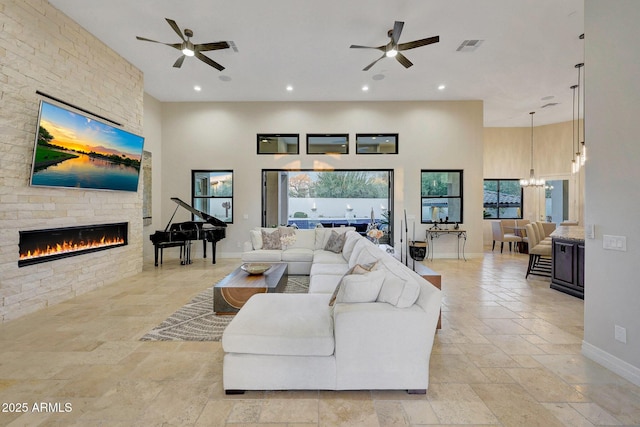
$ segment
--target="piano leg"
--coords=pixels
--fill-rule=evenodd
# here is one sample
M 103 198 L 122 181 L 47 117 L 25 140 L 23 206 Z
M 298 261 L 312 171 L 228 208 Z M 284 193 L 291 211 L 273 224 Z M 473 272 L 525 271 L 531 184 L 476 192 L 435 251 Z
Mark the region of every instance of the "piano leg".
M 155 265 L 157 268 L 158 264 L 159 248 L 157 244 L 155 246 L 154 244 L 155 261 Z
M 207 239 L 205 238 L 202 239 L 203 243 L 203 258 L 205 258 L 206 260 L 207 254 L 207 245 L 206 247 Z
M 212 249 L 212 264 L 216 264 L 216 241 L 214 240 L 211 241 Z

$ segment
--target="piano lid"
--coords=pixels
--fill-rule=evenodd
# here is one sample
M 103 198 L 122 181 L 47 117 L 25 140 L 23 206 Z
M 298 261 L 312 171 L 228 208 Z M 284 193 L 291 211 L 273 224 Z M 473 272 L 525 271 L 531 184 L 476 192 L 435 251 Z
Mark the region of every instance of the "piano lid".
M 210 224 L 216 226 L 223 227 L 227 227 L 227 224 L 221 220 L 214 217 L 208 214 L 198 210 L 176 197 L 173 197 L 170 199 L 195 215 L 201 218 Z

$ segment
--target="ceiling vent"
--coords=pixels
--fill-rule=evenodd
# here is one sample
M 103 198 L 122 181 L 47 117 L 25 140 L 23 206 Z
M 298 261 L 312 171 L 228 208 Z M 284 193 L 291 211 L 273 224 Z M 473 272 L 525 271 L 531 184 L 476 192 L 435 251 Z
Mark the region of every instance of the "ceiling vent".
M 552 102 L 541 106 L 541 108 L 553 107 L 554 106 L 558 105 L 558 103 L 556 102 Z
M 476 50 L 483 42 L 485 40 L 480 40 L 475 39 L 475 40 L 464 40 L 456 50 L 459 52 L 472 52 Z

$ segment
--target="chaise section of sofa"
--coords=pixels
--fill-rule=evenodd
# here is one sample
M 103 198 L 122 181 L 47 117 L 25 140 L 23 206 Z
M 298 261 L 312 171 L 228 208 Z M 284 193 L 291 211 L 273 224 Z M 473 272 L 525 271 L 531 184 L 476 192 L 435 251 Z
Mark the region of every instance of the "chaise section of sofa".
M 261 294 L 251 297 L 225 330 L 222 340 L 224 352 L 223 383 L 228 393 L 246 390 L 312 390 L 402 389 L 414 392 L 426 392 L 429 384 L 429 364 L 441 303 L 441 291 L 403 264 L 354 231 L 346 231 L 340 252 L 335 252 L 321 248 L 325 235 L 316 244 L 310 269 L 310 288 L 308 294 Z

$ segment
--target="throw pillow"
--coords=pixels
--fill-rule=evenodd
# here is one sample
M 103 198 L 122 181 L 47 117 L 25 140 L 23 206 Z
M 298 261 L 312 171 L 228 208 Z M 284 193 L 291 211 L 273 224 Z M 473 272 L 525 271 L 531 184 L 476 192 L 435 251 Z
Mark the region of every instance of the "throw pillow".
M 376 263 L 373 263 L 365 265 L 356 265 L 351 268 L 345 273 L 336 287 L 331 297 L 329 302 L 329 306 L 333 306 L 335 303 L 342 284 L 345 278 L 350 275 L 356 274 L 358 275 L 367 273 L 375 268 Z
M 277 229 L 272 232 L 266 232 L 265 230 L 261 230 L 263 246 L 263 249 L 270 250 L 281 250 L 280 233 Z
M 336 253 L 341 253 L 345 242 L 345 237 L 346 237 L 345 233 L 338 233 L 332 230 L 331 234 L 324 248 L 324 250 L 330 251 Z
M 385 275 L 385 270 L 378 270 L 361 274 L 353 274 L 345 277 L 335 302 L 352 303 L 362 303 L 375 302 L 378 296 L 384 281 Z
M 419 296 L 420 290 L 420 285 L 414 280 L 410 278 L 406 280 L 397 276 L 391 272 L 387 271 L 384 281 L 376 301 L 385 302 L 400 308 L 407 308 L 413 305 Z
M 261 231 L 258 229 L 254 230 L 250 230 L 250 238 L 252 245 L 253 249 L 256 250 L 262 249 L 263 244 Z

